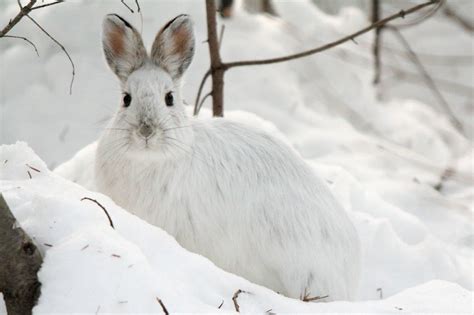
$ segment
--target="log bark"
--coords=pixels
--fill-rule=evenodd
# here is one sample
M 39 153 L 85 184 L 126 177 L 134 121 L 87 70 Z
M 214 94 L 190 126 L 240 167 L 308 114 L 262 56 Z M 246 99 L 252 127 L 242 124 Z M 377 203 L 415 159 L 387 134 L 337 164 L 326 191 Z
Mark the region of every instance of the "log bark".
M 31 314 L 34 306 L 39 298 L 41 285 L 38 280 L 37 273 L 41 266 L 42 262 L 42 258 L 38 250 L 31 239 L 19 225 L 12 213 L 1 193 L 0 194 L 0 291 L 3 295 L 7 309 L 9 315 Z

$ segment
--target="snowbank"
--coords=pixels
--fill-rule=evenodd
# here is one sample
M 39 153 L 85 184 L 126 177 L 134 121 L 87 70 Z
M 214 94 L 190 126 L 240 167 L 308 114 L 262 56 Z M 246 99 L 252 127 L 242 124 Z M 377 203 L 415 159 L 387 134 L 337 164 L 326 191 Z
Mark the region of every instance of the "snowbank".
M 173 238 L 158 228 L 150 225 L 117 206 L 106 196 L 87 190 L 50 172 L 40 158 L 24 143 L 0 147 L 1 163 L 0 189 L 22 227 L 33 238 L 44 258 L 44 263 L 39 273 L 39 278 L 42 283 L 42 294 L 34 313 L 53 313 L 162 312 L 157 298 L 161 299 L 169 312 L 234 312 L 232 296 L 239 289 L 246 291 L 237 297 L 241 312 L 262 312 L 270 311 L 274 313 L 297 312 L 366 312 L 389 313 L 408 312 L 412 313 L 431 312 L 472 313 L 473 293 L 456 284 L 439 280 L 426 282 L 383 300 L 355 302 L 307 303 L 289 299 L 219 269 L 206 259 L 181 248 Z M 106 214 L 98 205 L 88 200 L 80 201 L 84 197 L 93 198 L 106 208 L 112 219 L 115 229 L 110 226 Z M 397 281 L 397 276 L 393 275 L 388 281 Z M 396 257 L 379 257 L 383 259 L 391 259 Z M 391 249 L 391 242 L 384 242 Z M 377 270 L 366 270 L 371 274 Z M 406 253 L 406 258 L 414 253 Z M 429 268 L 426 264 L 420 267 Z

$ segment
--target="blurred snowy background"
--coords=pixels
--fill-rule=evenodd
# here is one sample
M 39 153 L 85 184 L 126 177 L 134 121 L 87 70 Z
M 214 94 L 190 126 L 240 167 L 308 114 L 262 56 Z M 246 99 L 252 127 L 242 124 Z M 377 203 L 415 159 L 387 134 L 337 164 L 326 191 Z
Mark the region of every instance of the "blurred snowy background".
M 436 278 L 459 285 L 460 292 L 473 291 L 474 238 L 473 221 L 474 184 L 473 173 L 474 46 L 473 35 L 441 9 L 432 16 L 415 25 L 408 25 L 418 18 L 412 16 L 394 21 L 434 81 L 437 90 L 462 126 L 461 131 L 454 127 L 442 104 L 395 35 L 387 29 L 383 31 L 381 46 L 381 77 L 379 85 L 373 85 L 374 73 L 372 50 L 373 32 L 320 54 L 286 63 L 257 67 L 244 67 L 227 71 L 225 79 L 225 115 L 230 118 L 244 115 L 248 121 L 261 124 L 254 114 L 277 128 L 327 182 L 354 221 L 361 237 L 364 251 L 364 267 L 359 300 L 386 298 Z M 101 129 L 120 104 L 121 93 L 117 80 L 104 62 L 100 40 L 102 17 L 108 13 L 119 13 L 141 30 L 146 46 L 150 45 L 156 33 L 165 22 L 181 13 L 190 14 L 195 22 L 197 50 L 184 84 L 184 96 L 189 104 L 193 105 L 198 85 L 209 65 L 204 2 L 191 0 L 173 1 L 140 1 L 142 14 L 132 13 L 118 0 L 76 0 L 31 13 L 70 53 L 76 68 L 72 95 L 68 95 L 72 67 L 63 52 L 28 20 L 24 20 L 14 28 L 10 35 L 26 36 L 37 45 L 40 57 L 22 40 L 0 38 L 0 140 L 3 145 L 25 140 L 51 170 L 72 157 L 77 151 L 97 139 Z M 232 17 L 217 22 L 226 25 L 222 48 L 223 60 L 230 61 L 275 57 L 319 46 L 370 24 L 370 1 L 274 0 L 273 4 L 278 16 L 250 13 L 238 0 Z M 472 24 L 473 0 L 448 1 L 449 6 Z M 423 1 L 396 1 L 382 1 L 382 17 Z M 5 25 L 18 11 L 16 1 L 0 1 L 0 21 Z M 211 115 L 205 109 L 200 115 Z M 209 100 L 203 106 L 210 108 Z

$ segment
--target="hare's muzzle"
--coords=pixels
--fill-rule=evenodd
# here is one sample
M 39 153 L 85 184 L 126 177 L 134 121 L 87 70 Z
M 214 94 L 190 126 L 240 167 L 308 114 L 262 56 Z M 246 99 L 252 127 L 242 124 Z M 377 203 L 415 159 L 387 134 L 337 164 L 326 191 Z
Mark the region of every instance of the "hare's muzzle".
M 139 135 L 145 138 L 146 139 L 150 137 L 153 133 L 154 131 L 152 126 L 146 123 L 142 123 L 139 127 L 138 131 Z

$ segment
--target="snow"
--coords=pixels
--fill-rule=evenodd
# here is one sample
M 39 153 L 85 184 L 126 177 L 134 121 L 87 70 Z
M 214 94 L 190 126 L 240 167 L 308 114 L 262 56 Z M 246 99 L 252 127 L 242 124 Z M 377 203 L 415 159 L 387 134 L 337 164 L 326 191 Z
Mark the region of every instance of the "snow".
M 54 10 L 37 10 L 33 15 L 68 48 L 76 64 L 76 74 L 72 97 L 67 93 L 71 69 L 64 54 L 29 23 L 22 22 L 15 29 L 15 34 L 31 38 L 39 48 L 40 58 L 22 41 L 0 39 L 0 90 L 1 144 L 9 144 L 23 139 L 28 142 L 0 148 L 0 189 L 23 228 L 33 237 L 46 259 L 39 275 L 44 289 L 36 313 L 69 312 L 161 312 L 157 297 L 173 312 L 218 312 L 217 306 L 224 300 L 222 311 L 233 311 L 232 296 L 238 288 L 249 292 L 238 297 L 243 312 L 276 312 L 434 312 L 473 313 L 474 217 L 474 150 L 472 140 L 472 99 L 452 91 L 447 94 L 467 132 L 467 137 L 455 130 L 427 92 L 404 81 L 397 86 L 388 80 L 382 86 L 382 102 L 372 84 L 371 35 L 364 36 L 318 56 L 270 66 L 233 69 L 225 74 L 225 117 L 260 127 L 289 143 L 324 178 L 355 224 L 362 241 L 364 265 L 357 303 L 339 302 L 309 304 L 287 299 L 219 269 L 206 259 L 184 250 L 168 235 L 116 206 L 109 198 L 95 192 L 93 177 L 94 144 L 104 124 L 116 109 L 120 95 L 119 84 L 105 65 L 100 44 L 100 24 L 105 13 L 116 12 L 140 28 L 140 16 L 127 11 L 119 2 L 82 0 L 54 6 Z M 308 1 L 277 1 L 280 19 L 237 11 L 235 18 L 227 21 L 222 49 L 225 61 L 274 57 L 323 44 L 366 24 L 366 17 L 355 8 L 345 8 L 336 16 L 328 16 Z M 440 17 L 435 17 L 426 25 L 407 30 L 407 36 L 416 50 L 439 55 L 472 52 L 472 37 L 460 33 Z M 195 22 L 197 44 L 205 40 L 204 7 L 199 1 L 142 1 L 144 41 L 148 46 L 159 29 L 169 19 L 181 13 L 189 13 Z M 207 45 L 197 46 L 195 58 L 187 74 L 183 92 L 189 104 L 193 104 L 198 84 L 208 66 Z M 470 63 L 444 68 L 439 76 L 472 85 L 472 58 Z M 111 229 L 103 211 L 91 201 L 79 201 L 86 196 L 96 199 L 105 206 L 113 219 L 116 229 Z M 18 11 L 15 2 L 2 9 L 0 20 L 6 21 Z M 449 166 L 456 172 L 444 182 L 441 191 L 433 189 Z M 390 56 L 392 63 L 406 65 L 406 61 Z M 210 110 L 203 109 L 200 116 L 210 117 Z M 71 158 L 52 173 L 48 170 Z M 26 164 L 39 169 L 41 174 L 29 168 Z M 387 35 L 387 44 L 394 44 Z
M 347 312 L 408 313 L 431 312 L 471 313 L 474 300 L 473 293 L 457 284 L 440 280 L 432 280 L 407 288 L 400 293 L 385 299 L 354 302 L 307 303 L 285 297 L 219 269 L 206 258 L 186 251 L 168 234 L 120 208 L 104 195 L 90 191 L 49 171 L 39 157 L 24 143 L 1 146 L 1 157 L 8 161 L 2 165 L 0 188 L 18 221 L 28 234 L 32 236 L 44 258 L 43 265 L 39 273 L 39 279 L 42 284 L 42 292 L 38 305 L 34 308 L 34 313 L 53 313 L 162 312 L 156 298 L 160 298 L 170 312 L 219 312 L 218 306 L 223 302 L 221 312 L 234 312 L 232 297 L 238 289 L 248 292 L 239 294 L 238 302 L 242 312 L 264 312 L 270 309 L 272 313 L 295 312 Z M 381 263 L 388 272 L 391 264 L 408 264 L 417 259 L 416 250 L 405 252 L 402 246 L 394 240 L 393 231 L 384 232 L 379 229 L 377 238 L 381 238 L 386 249 L 379 252 Z M 416 275 L 403 272 L 397 274 L 392 272 L 387 282 L 412 279 Z M 115 229 L 110 226 L 106 215 L 98 205 L 88 200 L 80 200 L 85 197 L 94 199 L 104 206 L 112 219 Z M 367 266 L 363 273 L 373 275 L 380 271 Z M 418 267 L 429 269 L 426 260 Z M 390 231 L 386 221 L 379 226 Z M 436 257 L 437 264 L 443 264 L 442 260 Z M 383 289 L 383 295 L 391 293 Z M 30 166 L 40 171 L 33 171 Z

